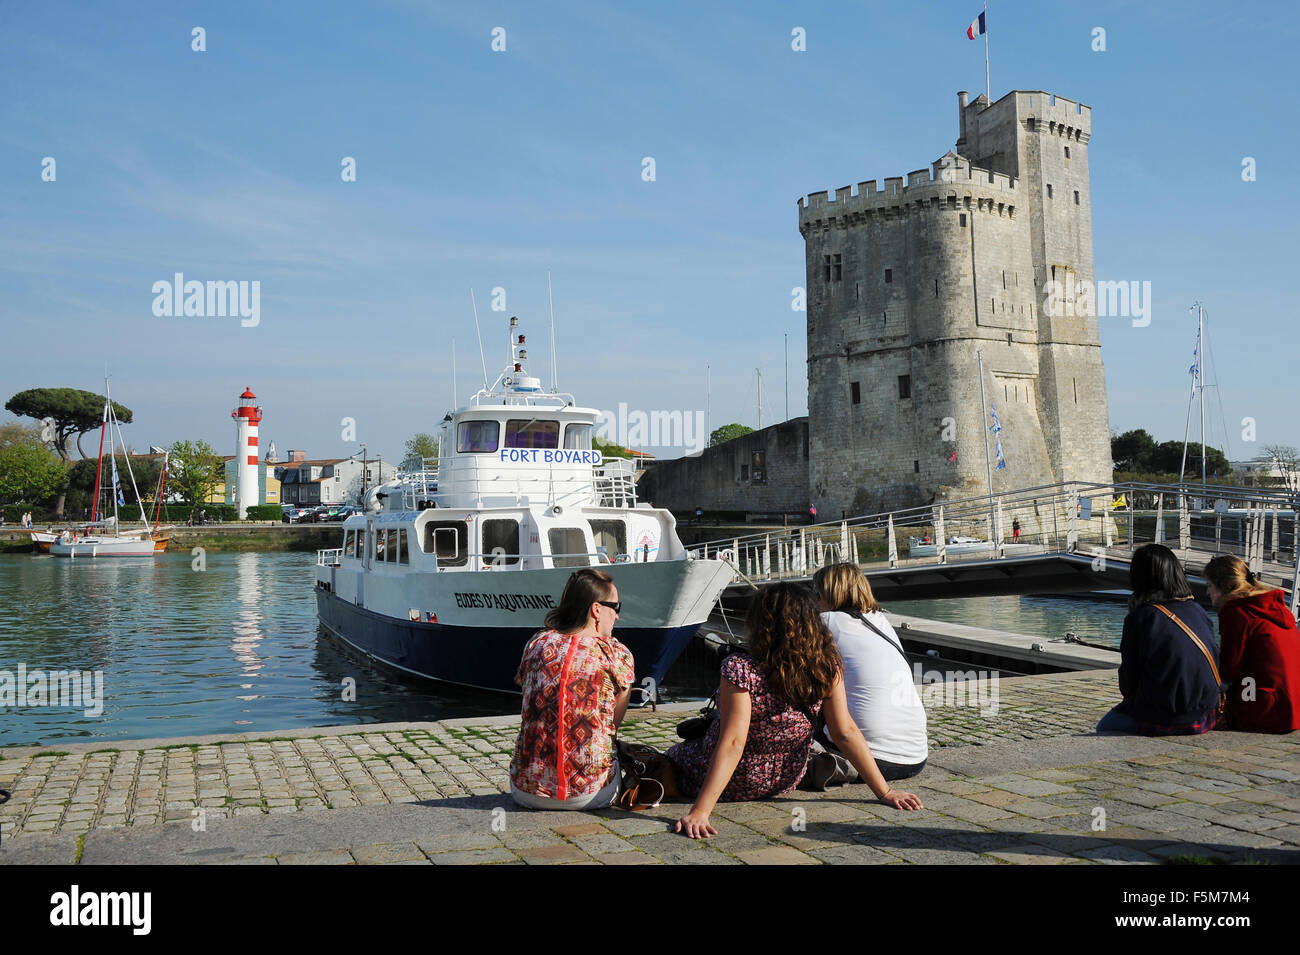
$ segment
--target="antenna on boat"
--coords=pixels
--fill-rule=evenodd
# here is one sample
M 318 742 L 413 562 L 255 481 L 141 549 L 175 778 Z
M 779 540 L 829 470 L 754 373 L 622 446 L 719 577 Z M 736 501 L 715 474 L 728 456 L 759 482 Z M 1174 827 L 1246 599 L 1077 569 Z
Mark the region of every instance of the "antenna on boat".
M 550 335 L 552 382 L 552 391 L 557 392 L 558 386 L 556 368 L 555 331 L 552 290 L 551 283 L 551 274 L 548 269 L 548 303 L 550 311 Z
M 486 365 L 482 342 L 481 333 L 477 313 L 475 295 L 471 287 L 471 297 L 477 336 L 480 352 L 483 374 L 483 390 L 487 391 L 486 369 Z
M 453 385 L 452 406 L 453 411 L 456 407 L 458 391 L 457 380 L 456 347 L 456 341 L 453 336 L 452 344 Z

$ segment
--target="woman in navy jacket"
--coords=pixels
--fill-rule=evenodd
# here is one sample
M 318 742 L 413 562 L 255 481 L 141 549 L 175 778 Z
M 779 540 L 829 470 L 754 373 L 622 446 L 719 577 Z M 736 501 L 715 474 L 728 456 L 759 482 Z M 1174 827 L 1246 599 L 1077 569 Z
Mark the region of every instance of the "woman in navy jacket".
M 1210 653 L 1217 663 L 1219 650 L 1208 615 L 1194 600 L 1183 568 L 1171 550 L 1161 544 L 1148 544 L 1135 551 L 1130 567 L 1130 611 L 1123 624 L 1119 684 L 1123 700 L 1098 723 L 1097 731 L 1150 735 L 1193 735 L 1213 729 L 1220 690 L 1216 670 L 1205 654 Z M 1195 634 L 1205 650 L 1184 630 L 1179 621 Z

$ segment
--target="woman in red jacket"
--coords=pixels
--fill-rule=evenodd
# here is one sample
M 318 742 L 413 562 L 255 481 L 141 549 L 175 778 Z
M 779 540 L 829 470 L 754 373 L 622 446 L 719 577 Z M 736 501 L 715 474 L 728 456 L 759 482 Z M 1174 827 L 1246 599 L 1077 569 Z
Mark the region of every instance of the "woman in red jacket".
M 1234 685 L 1229 694 L 1229 711 L 1232 728 L 1250 732 L 1285 733 L 1300 728 L 1300 631 L 1281 590 L 1264 587 L 1239 557 L 1223 554 L 1211 560 L 1204 571 L 1208 592 L 1219 614 L 1221 652 L 1220 667 L 1222 679 Z

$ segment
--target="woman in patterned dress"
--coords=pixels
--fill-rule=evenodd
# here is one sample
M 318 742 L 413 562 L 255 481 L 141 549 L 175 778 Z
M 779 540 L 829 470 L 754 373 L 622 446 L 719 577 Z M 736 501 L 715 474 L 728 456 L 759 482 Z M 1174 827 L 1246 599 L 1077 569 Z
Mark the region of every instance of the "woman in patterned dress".
M 622 605 L 611 577 L 591 567 L 572 573 L 557 607 L 546 616 L 545 627 L 527 643 L 516 678 L 523 694 L 521 725 L 510 769 L 512 799 L 524 807 L 546 809 L 591 809 L 607 807 L 618 796 L 620 768 L 614 750 L 614 735 L 627 710 L 634 676 L 633 654 L 611 634 Z
M 667 754 L 676 766 L 678 783 L 683 794 L 697 793 L 694 805 L 676 824 L 676 830 L 696 839 L 716 834 L 708 819 L 717 801 L 740 801 L 774 796 L 793 790 L 805 773 L 817 713 L 824 712 L 829 736 L 883 803 L 905 811 L 924 808 L 916 795 L 891 788 L 878 769 L 868 747 L 847 709 L 842 661 L 810 591 L 796 584 L 773 584 L 755 596 L 748 615 L 749 652 L 733 654 L 723 661 L 718 699 L 719 715 L 703 738 L 684 742 L 669 749 Z

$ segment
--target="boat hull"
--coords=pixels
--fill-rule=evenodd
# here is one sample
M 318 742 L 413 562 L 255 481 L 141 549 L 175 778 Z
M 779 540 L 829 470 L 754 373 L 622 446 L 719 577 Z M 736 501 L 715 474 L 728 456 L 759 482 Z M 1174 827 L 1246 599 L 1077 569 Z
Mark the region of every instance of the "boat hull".
M 412 605 L 404 616 L 367 607 L 347 597 L 348 587 L 338 587 L 338 567 L 318 568 L 316 593 L 320 623 L 326 632 L 387 666 L 424 678 L 489 690 L 518 693 L 514 679 L 526 641 L 542 627 L 546 606 L 508 609 L 523 592 L 536 604 L 536 595 L 550 595 L 554 605 L 571 571 L 555 570 L 497 573 L 411 575 L 406 601 Z M 659 563 L 605 566 L 619 586 L 624 611 L 613 633 L 634 655 L 638 684 L 650 677 L 658 685 L 702 624 L 733 575 L 729 567 L 717 561 L 676 561 Z M 467 594 L 486 606 L 458 606 L 456 598 L 468 605 Z M 429 606 L 448 608 L 430 616 Z M 328 580 L 318 571 L 332 571 Z
M 55 556 L 74 558 L 133 557 L 152 557 L 155 553 L 155 542 L 149 538 L 106 538 L 102 539 L 84 539 L 80 541 L 68 543 L 56 541 L 50 545 L 50 553 Z

